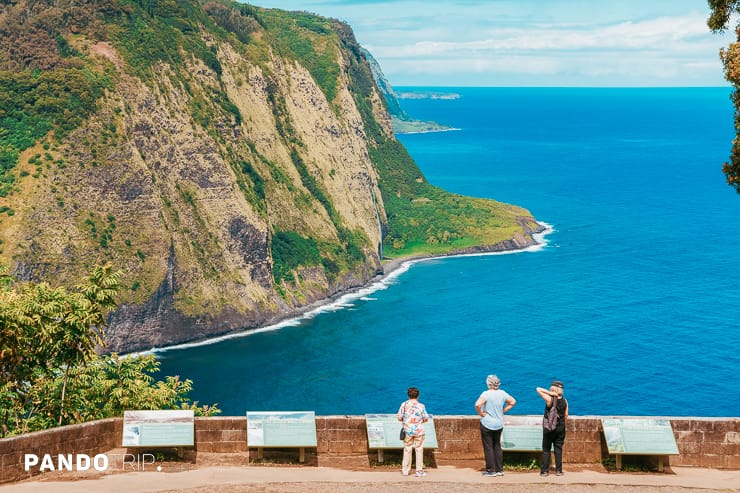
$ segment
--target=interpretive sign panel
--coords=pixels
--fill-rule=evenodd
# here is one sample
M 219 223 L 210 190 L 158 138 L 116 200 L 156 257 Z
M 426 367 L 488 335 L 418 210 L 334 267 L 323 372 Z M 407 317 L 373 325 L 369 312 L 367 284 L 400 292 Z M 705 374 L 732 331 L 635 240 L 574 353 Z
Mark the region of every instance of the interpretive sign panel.
M 402 424 L 398 419 L 396 414 L 365 414 L 368 439 L 368 449 L 394 449 L 403 448 L 403 441 L 399 438 L 399 434 Z M 426 449 L 438 448 L 438 444 L 433 419 L 431 416 L 428 422 L 424 423 L 424 430 L 425 434 L 424 447 Z
M 285 412 L 278 411 L 274 412 L 247 412 L 247 442 L 250 447 L 317 447 L 315 412 L 311 411 L 295 411 Z
M 504 421 L 504 427 L 501 440 L 502 449 L 506 451 L 519 451 L 526 452 L 542 450 L 542 417 L 530 416 L 505 416 Z
M 679 453 L 669 419 L 649 418 L 602 418 L 602 425 L 609 453 L 620 455 L 675 455 Z
M 127 447 L 181 447 L 194 445 L 194 410 L 143 410 L 141 411 L 124 411 L 122 446 Z

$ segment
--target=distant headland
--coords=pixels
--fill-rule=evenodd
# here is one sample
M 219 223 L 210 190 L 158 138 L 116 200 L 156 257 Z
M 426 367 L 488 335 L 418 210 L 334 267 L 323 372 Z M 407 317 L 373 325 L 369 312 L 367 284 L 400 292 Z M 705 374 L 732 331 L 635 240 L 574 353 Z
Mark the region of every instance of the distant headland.
M 434 91 L 424 91 L 416 92 L 406 91 L 402 93 L 396 93 L 391 85 L 384 75 L 380 66 L 369 51 L 362 49 L 378 88 L 384 97 L 394 133 L 399 134 L 420 133 L 459 130 L 433 121 L 424 121 L 416 120 L 400 107 L 399 99 L 458 99 L 461 95 Z
M 420 92 L 410 91 L 405 91 L 403 92 L 397 92 L 395 96 L 399 99 L 430 99 L 451 100 L 455 100 L 461 98 L 460 94 L 456 93 L 451 93 L 431 91 L 424 91 Z

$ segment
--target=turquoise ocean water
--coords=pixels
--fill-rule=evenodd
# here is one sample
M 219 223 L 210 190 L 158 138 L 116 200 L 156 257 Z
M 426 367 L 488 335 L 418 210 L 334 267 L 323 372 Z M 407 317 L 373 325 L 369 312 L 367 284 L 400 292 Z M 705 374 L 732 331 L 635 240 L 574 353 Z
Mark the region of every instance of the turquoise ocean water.
M 218 403 L 226 415 L 241 415 L 247 410 L 313 410 L 320 414 L 395 413 L 409 385 L 416 385 L 431 414 L 470 414 L 488 373 L 496 373 L 518 402 L 513 414 L 540 413 L 543 405 L 533 389 L 557 378 L 564 382 L 572 414 L 740 416 L 734 393 L 740 386 L 740 196 L 725 184 L 720 165 L 727 159 L 734 131 L 728 88 L 614 89 L 554 88 L 450 88 L 460 99 L 402 100 L 403 107 L 415 117 L 443 122 L 461 130 L 400 136 L 430 182 L 455 192 L 523 205 L 553 229 L 542 248 L 515 254 L 437 259 L 411 264 L 386 280 L 302 318 L 265 331 L 210 344 L 158 352 L 164 374 L 178 374 L 194 380 L 193 397 L 204 403 Z

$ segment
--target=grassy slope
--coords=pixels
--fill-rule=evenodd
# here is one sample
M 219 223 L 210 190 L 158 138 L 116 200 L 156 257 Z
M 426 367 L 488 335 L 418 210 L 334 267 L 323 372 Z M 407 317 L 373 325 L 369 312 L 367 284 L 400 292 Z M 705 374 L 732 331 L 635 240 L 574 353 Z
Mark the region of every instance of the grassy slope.
M 363 119 L 370 144 L 370 156 L 378 171 L 379 182 L 388 219 L 387 232 L 384 242 L 384 253 L 386 257 L 401 257 L 417 255 L 438 255 L 462 250 L 475 246 L 489 246 L 513 238 L 515 234 L 522 232 L 522 219 L 536 229 L 535 221 L 525 209 L 491 200 L 468 197 L 451 193 L 429 184 L 421 171 L 401 143 L 386 136 L 381 130 L 370 109 L 371 93 L 374 87 L 374 78 L 361 50 L 348 26 L 335 22 L 335 28 L 349 56 L 349 75 L 354 97 Z
M 373 114 L 372 97 L 375 87 L 371 72 L 349 27 L 338 22 L 304 13 L 289 13 L 220 1 L 221 9 L 210 8 L 207 15 L 196 1 L 108 0 L 95 15 L 76 20 L 80 26 L 105 33 L 140 77 L 148 78 L 153 64 L 162 61 L 173 67 L 182 67 L 186 50 L 219 74 L 221 68 L 213 50 L 202 41 L 198 30 L 206 27 L 218 39 L 242 46 L 242 53 L 263 67 L 268 67 L 270 48 L 282 56 L 297 60 L 309 70 L 331 103 L 334 99 L 341 68 L 335 62 L 340 55 L 346 57 L 352 90 L 363 118 L 372 160 L 377 169 L 388 222 L 384 248 L 387 256 L 446 253 L 476 245 L 490 245 L 510 238 L 521 229 L 516 218 L 530 215 L 525 210 L 493 201 L 455 195 L 430 185 L 401 144 L 382 132 Z M 40 137 L 33 129 L 55 132 L 59 139 L 95 111 L 95 101 L 103 89 L 114 89 L 103 73 L 74 51 L 66 40 L 73 36 L 57 25 L 56 50 L 50 67 L 40 71 L 32 66 L 0 73 L 0 109 L 6 108 L 0 135 L 0 164 L 4 170 L 5 193 L 12 193 L 14 176 L 20 171 L 15 166 L 20 154 L 33 147 Z M 223 92 L 217 89 L 211 99 L 192 109 L 194 119 L 205 123 L 240 116 Z M 253 202 L 261 200 L 257 188 L 259 178 L 251 168 L 244 172 L 245 192 Z M 35 152 L 22 168 L 40 172 L 50 165 L 62 167 L 64 163 L 35 164 L 34 159 L 45 159 L 42 152 Z M 16 99 L 37 92 L 33 105 Z M 53 94 L 72 94 L 68 100 L 52 99 Z M 13 108 L 24 108 L 23 112 L 11 113 Z M 30 89 L 18 90 L 20 85 L 28 85 Z M 54 84 L 63 86 L 60 91 Z

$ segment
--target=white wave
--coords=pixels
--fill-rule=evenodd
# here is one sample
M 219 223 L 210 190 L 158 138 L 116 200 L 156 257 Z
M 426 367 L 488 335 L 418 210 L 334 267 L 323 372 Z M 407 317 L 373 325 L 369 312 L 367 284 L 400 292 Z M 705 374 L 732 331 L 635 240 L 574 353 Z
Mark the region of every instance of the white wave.
M 413 259 L 402 262 L 397 268 L 385 276 L 367 286 L 346 293 L 322 305 L 294 317 L 271 325 L 216 337 L 194 342 L 163 347 L 135 353 L 129 353 L 123 356 L 133 356 L 156 353 L 161 353 L 173 350 L 184 349 L 215 344 L 228 340 L 281 329 L 285 327 L 292 327 L 299 326 L 304 320 L 310 320 L 323 313 L 328 313 L 355 307 L 354 301 L 361 300 L 374 300 L 378 298 L 369 298 L 370 294 L 387 289 L 398 282 L 398 278 L 405 273 L 416 263 L 449 258 L 503 255 L 540 251 L 548 245 L 546 236 L 556 230 L 552 225 L 541 221 L 538 223 L 546 228 L 540 233 L 534 234 L 533 237 L 537 243 L 523 249 L 492 252 L 470 253 Z
M 132 357 L 142 355 L 161 353 L 173 350 L 185 349 L 214 344 L 227 340 L 249 336 L 255 334 L 277 330 L 286 327 L 299 326 L 301 319 L 297 317 L 295 318 L 287 319 L 274 324 L 245 331 L 206 339 L 201 341 L 191 342 L 162 347 L 156 347 L 149 350 L 122 355 L 121 357 Z

